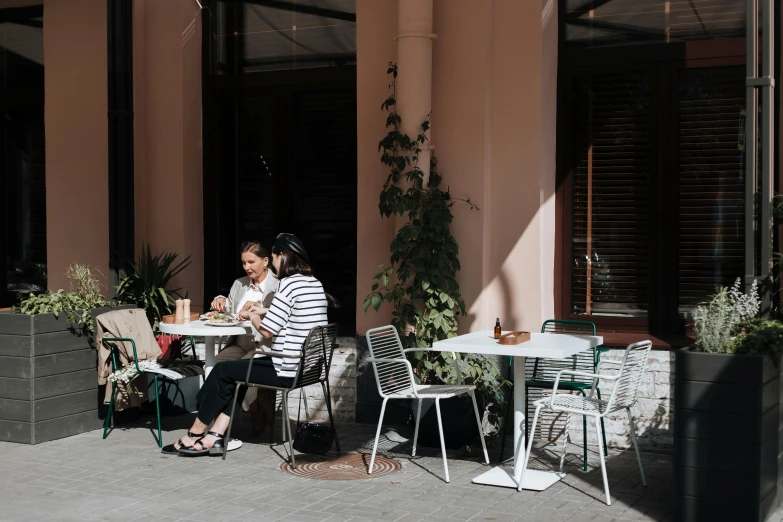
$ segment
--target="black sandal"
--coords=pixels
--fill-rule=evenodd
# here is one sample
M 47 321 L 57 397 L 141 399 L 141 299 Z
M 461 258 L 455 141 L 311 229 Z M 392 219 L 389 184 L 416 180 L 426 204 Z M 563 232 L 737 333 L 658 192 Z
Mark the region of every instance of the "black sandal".
M 203 435 L 190 446 L 188 447 L 181 447 L 178 451 L 179 455 L 190 456 L 201 456 L 209 454 L 211 456 L 222 455 L 224 447 L 224 436 L 216 432 L 210 431 Z M 213 436 L 217 439 L 211 448 L 205 448 L 202 439 L 209 435 Z M 194 445 L 201 443 L 202 449 L 195 449 Z
M 175 447 L 176 441 L 174 444 L 170 444 L 165 446 L 161 448 L 161 453 L 168 455 L 177 455 L 179 450 Z M 204 437 L 206 433 L 193 433 L 189 431 L 187 433 L 187 437 L 199 439 Z M 179 449 L 188 448 L 192 448 L 193 445 L 186 447 L 182 439 L 185 437 L 181 437 L 177 442 L 181 445 Z

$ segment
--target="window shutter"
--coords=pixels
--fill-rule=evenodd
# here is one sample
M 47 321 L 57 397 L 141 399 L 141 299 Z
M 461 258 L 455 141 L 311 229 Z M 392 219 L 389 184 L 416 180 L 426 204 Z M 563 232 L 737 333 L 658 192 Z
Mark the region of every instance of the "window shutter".
M 573 315 L 634 317 L 647 316 L 648 274 L 649 183 L 651 166 L 650 141 L 650 75 L 645 73 L 624 73 L 575 77 L 573 97 L 574 146 L 572 152 L 572 295 L 571 306 Z
M 736 278 L 742 276 L 744 268 L 744 157 L 738 146 L 741 113 L 745 105 L 744 67 L 716 67 L 683 70 L 679 78 L 679 139 L 678 170 L 679 192 L 679 258 L 678 277 L 680 314 L 686 316 L 720 285 L 731 285 Z

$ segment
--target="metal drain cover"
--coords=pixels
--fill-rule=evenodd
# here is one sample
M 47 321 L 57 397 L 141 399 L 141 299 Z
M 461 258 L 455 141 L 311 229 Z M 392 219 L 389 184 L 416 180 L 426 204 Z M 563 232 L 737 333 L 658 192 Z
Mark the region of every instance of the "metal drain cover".
M 401 463 L 376 454 L 372 475 L 368 475 L 367 471 L 369 466 L 370 454 L 335 454 L 322 456 L 314 455 L 303 455 L 296 458 L 296 468 L 292 469 L 288 461 L 282 463 L 280 469 L 289 474 L 301 477 L 322 480 L 353 480 L 370 479 L 390 474 L 401 469 Z

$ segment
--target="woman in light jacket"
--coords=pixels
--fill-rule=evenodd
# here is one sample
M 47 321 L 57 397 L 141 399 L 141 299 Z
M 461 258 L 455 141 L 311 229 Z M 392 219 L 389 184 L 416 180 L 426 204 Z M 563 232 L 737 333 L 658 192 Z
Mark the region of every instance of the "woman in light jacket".
M 243 268 L 247 276 L 235 280 L 227 298 L 221 295 L 214 298 L 211 304 L 212 311 L 233 315 L 237 315 L 244 309 L 248 309 L 252 306 L 266 308 L 270 305 L 279 286 L 279 281 L 275 275 L 270 269 L 270 256 L 268 250 L 257 241 L 246 241 L 241 244 L 241 259 Z M 260 334 L 255 335 L 233 336 L 227 341 L 226 346 L 215 358 L 215 362 L 245 358 L 255 347 L 255 341 L 261 340 Z
M 257 241 L 247 241 L 241 244 L 241 261 L 247 276 L 237 279 L 233 284 L 227 298 L 223 296 L 216 297 L 211 304 L 212 310 L 234 315 L 251 308 L 268 309 L 279 286 L 279 280 L 271 270 L 269 252 Z M 253 431 L 258 434 L 263 432 L 266 425 L 271 423 L 274 412 L 275 393 L 268 390 L 259 391 L 253 387 L 246 395 L 242 403 L 242 409 L 250 412 Z M 257 331 L 253 335 L 231 336 L 225 346 L 215 357 L 215 363 L 252 357 L 253 351 L 258 343 L 269 345 Z

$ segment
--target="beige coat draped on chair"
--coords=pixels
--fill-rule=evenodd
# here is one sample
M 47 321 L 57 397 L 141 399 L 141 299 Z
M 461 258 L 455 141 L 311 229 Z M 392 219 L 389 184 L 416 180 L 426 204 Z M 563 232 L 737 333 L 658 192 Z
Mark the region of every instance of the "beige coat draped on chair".
M 144 310 L 140 309 L 125 309 L 112 311 L 102 314 L 96 318 L 97 327 L 96 344 L 98 355 L 98 385 L 107 384 L 107 378 L 112 372 L 111 351 L 101 340 L 105 337 L 122 338 L 130 338 L 135 341 L 138 360 L 157 360 L 161 352 Z M 145 401 L 147 397 L 147 376 L 143 374 L 128 384 L 118 382 L 115 398 L 115 410 L 120 411 L 126 408 L 137 406 Z M 123 367 L 133 360 L 133 349 L 130 342 L 117 342 L 118 352 L 118 364 Z M 104 403 L 108 404 L 110 400 L 112 387 L 107 385 Z

